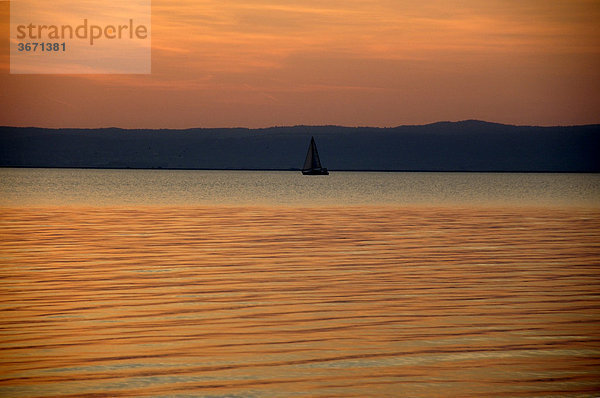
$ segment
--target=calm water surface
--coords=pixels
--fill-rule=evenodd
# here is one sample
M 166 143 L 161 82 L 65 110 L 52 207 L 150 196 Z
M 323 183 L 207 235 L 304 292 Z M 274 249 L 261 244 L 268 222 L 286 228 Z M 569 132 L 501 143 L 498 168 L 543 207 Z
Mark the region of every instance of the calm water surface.
M 598 176 L 573 174 L 333 173 L 328 177 L 303 177 L 293 173 L 159 171 L 0 169 L 0 397 L 198 396 L 205 397 L 396 397 L 591 397 L 600 395 L 600 213 Z
M 34 206 L 39 205 L 143 206 L 248 205 L 294 206 L 298 207 L 367 205 L 430 206 L 488 206 L 492 205 L 513 206 L 600 206 L 600 174 L 475 173 L 391 173 L 333 172 L 328 176 L 303 176 L 299 172 L 212 171 L 174 170 L 98 170 L 64 169 L 0 169 L 0 205 Z

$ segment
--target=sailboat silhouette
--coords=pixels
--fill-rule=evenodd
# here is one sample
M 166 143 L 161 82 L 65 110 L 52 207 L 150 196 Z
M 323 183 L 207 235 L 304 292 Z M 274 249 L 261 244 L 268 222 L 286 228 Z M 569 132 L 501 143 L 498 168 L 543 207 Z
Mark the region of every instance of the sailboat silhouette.
M 323 168 L 321 164 L 316 145 L 313 137 L 311 137 L 311 142 L 310 142 L 308 150 L 302 171 L 302 175 L 329 175 L 327 168 Z

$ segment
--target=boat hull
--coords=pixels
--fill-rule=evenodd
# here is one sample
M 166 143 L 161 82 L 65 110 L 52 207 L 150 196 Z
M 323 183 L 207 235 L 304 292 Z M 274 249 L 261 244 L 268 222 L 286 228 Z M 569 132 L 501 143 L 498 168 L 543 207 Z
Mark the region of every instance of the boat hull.
M 302 174 L 305 175 L 329 175 L 329 173 L 327 169 L 325 168 L 321 169 L 305 170 L 302 170 Z

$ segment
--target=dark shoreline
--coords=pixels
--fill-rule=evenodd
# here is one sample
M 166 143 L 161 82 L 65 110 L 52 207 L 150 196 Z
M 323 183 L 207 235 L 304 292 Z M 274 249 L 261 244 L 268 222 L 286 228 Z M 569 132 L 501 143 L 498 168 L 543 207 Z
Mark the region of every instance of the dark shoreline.
M 600 174 L 600 171 L 546 171 L 490 170 L 333 170 L 329 169 L 331 173 L 342 172 L 379 173 L 478 173 L 485 174 L 483 173 L 528 174 Z M 199 168 L 135 168 L 129 167 L 125 168 L 113 167 L 73 167 L 51 166 L 47 167 L 33 166 L 4 166 L 0 165 L 0 169 L 61 169 L 84 170 L 153 170 L 176 171 L 250 171 L 281 172 L 296 172 L 300 173 L 302 169 L 221 169 Z
M 153 130 L 107 128 L 103 129 L 53 129 L 10 127 L 0 127 L 0 167 L 122 169 L 298 171 L 303 163 L 311 137 L 315 138 L 323 166 L 332 171 L 423 172 L 483 172 L 600 173 L 600 125 L 556 127 L 514 126 L 470 120 L 461 122 L 443 122 L 419 126 L 402 126 L 391 128 L 320 126 L 275 127 L 263 129 L 249 129 L 243 128 L 221 129 Z

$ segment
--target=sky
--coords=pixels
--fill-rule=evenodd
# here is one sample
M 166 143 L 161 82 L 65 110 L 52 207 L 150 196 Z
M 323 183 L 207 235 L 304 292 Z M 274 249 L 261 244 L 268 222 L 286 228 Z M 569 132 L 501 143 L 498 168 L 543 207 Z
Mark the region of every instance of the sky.
M 298 125 L 392 126 L 472 119 L 519 125 L 566 125 L 600 123 L 600 0 L 303 0 L 285 1 L 263 0 L 152 0 L 152 53 L 150 74 L 49 74 L 23 75 L 10 73 L 9 40 L 9 2 L 0 0 L 0 125 L 54 127 L 188 128 L 197 127 L 260 127 Z M 67 6 L 68 0 L 55 0 L 57 11 Z

